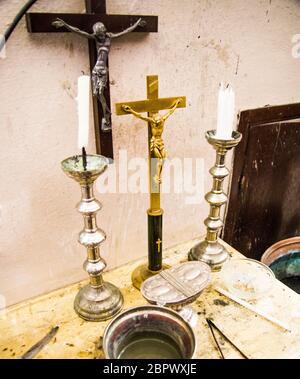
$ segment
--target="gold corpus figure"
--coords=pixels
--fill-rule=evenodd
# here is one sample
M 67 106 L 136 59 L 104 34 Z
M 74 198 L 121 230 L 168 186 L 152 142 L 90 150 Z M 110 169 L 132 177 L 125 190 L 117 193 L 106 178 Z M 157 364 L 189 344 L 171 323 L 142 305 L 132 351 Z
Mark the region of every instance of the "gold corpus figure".
M 181 102 L 181 99 L 178 99 L 171 108 L 165 115 L 161 116 L 157 113 L 153 113 L 153 115 L 147 117 L 135 111 L 128 105 L 123 105 L 122 108 L 125 112 L 133 114 L 136 117 L 140 119 L 149 123 L 151 128 L 151 132 L 150 149 L 151 157 L 154 157 L 158 159 L 157 166 L 157 170 L 154 179 L 157 184 L 161 184 L 161 175 L 164 159 L 166 158 L 166 154 L 162 137 L 162 134 L 164 130 L 164 126 L 165 122 L 175 111 L 178 106 Z

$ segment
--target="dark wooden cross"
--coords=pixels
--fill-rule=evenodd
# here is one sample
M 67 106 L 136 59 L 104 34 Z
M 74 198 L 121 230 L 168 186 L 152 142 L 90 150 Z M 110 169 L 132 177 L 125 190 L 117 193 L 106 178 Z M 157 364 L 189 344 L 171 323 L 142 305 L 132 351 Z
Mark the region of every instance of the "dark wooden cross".
M 87 32 L 91 34 L 93 25 L 97 22 L 102 22 L 107 28 L 109 32 L 117 33 L 133 24 L 140 18 L 146 21 L 146 25 L 142 27 L 138 27 L 134 32 L 157 32 L 158 26 L 158 16 L 128 15 L 106 15 L 106 0 L 85 0 L 86 8 L 87 13 L 83 14 L 59 13 L 27 13 L 26 17 L 27 21 L 27 28 L 30 33 L 55 33 L 68 32 L 65 28 L 57 29 L 51 24 L 59 17 L 69 24 Z M 113 158 L 112 130 L 102 130 L 101 126 L 103 115 L 102 107 L 97 97 L 93 95 L 94 122 L 96 141 L 96 145 L 97 153 L 101 154 L 109 158 Z M 89 45 L 90 67 L 92 72 L 97 60 L 97 53 L 94 41 L 89 40 Z M 110 105 L 110 97 L 109 80 L 104 92 L 107 104 Z

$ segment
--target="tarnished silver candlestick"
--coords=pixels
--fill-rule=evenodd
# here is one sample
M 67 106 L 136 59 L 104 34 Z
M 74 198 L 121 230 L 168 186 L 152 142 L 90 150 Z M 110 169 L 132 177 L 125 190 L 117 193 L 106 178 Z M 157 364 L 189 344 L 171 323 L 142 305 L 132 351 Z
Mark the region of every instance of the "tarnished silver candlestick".
M 105 232 L 97 227 L 96 215 L 102 206 L 100 202 L 95 199 L 93 192 L 93 185 L 95 180 L 106 170 L 108 163 L 108 159 L 99 155 L 84 155 L 76 156 L 68 158 L 61 163 L 63 171 L 70 177 L 77 181 L 80 185 L 82 194 L 81 200 L 77 206 L 78 211 L 83 215 L 84 221 L 84 228 L 79 234 L 78 242 L 87 248 L 87 259 L 84 264 L 84 268 L 90 276 L 90 283 L 82 288 L 78 293 L 75 299 L 74 306 L 75 310 L 80 317 L 86 320 L 93 321 L 98 321 L 105 320 L 115 315 L 122 308 L 123 302 L 123 297 L 119 289 L 112 284 L 103 281 L 102 273 L 106 266 L 105 261 L 101 258 L 100 253 L 99 246 L 106 238 Z
M 208 142 L 213 146 L 216 151 L 216 163 L 209 171 L 213 178 L 213 186 L 211 191 L 205 195 L 205 199 L 210 205 L 210 212 L 208 218 L 205 219 L 204 223 L 207 228 L 207 232 L 205 240 L 193 247 L 190 251 L 188 256 L 189 260 L 200 260 L 210 265 L 211 269 L 216 271 L 220 269 L 225 261 L 227 260 L 229 255 L 226 249 L 218 240 L 218 234 L 223 225 L 220 215 L 221 206 L 227 202 L 227 196 L 223 191 L 223 180 L 229 175 L 229 171 L 225 166 L 225 157 L 227 152 L 234 147 L 238 145 L 242 137 L 241 133 L 236 131 L 232 132 L 232 138 L 227 140 L 216 138 L 216 130 L 206 131 L 205 136 Z

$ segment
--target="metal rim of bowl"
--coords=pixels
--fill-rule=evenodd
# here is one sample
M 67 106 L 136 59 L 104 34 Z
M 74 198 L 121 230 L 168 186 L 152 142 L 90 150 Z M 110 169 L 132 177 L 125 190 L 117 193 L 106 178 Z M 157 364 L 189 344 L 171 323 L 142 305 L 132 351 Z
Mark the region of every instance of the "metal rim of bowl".
M 258 265 L 259 266 L 263 267 L 272 277 L 272 278 L 276 279 L 274 272 L 271 270 L 269 266 L 268 266 L 264 263 L 260 261 L 250 258 L 235 258 L 230 261 L 227 263 L 238 261 L 246 261 L 254 263 Z
M 103 165 L 100 170 L 99 169 L 95 169 L 92 171 L 100 171 L 102 172 L 106 169 L 109 164 L 109 159 L 104 156 L 97 154 L 87 154 L 87 159 L 88 157 L 97 158 L 103 161 Z M 68 161 L 71 161 L 78 157 L 82 156 L 79 154 L 77 155 L 71 156 L 67 158 L 62 161 L 61 162 L 62 169 L 67 172 L 68 172 L 72 171 L 70 169 L 66 169 L 66 165 Z
M 191 337 L 192 335 L 194 349 L 191 353 L 191 357 L 192 359 L 196 351 L 197 345 L 196 337 L 192 327 L 191 326 L 179 313 L 169 308 L 156 305 L 146 305 L 148 304 L 129 308 L 122 312 L 116 315 L 108 324 L 105 328 L 104 332 L 103 333 L 103 349 L 106 359 L 109 355 L 107 350 L 105 341 L 106 341 L 109 330 L 113 324 L 114 323 L 119 319 L 123 317 L 128 313 L 144 309 L 151 309 L 155 311 L 160 311 L 164 313 L 169 313 L 173 316 L 178 319 L 185 324 L 185 325 L 190 332 Z
M 257 260 L 250 258 L 233 258 L 235 259 L 231 259 L 231 262 L 238 261 L 250 262 L 256 264 L 261 267 L 265 269 L 266 273 L 268 273 L 271 280 L 271 282 L 268 288 L 260 293 L 256 294 L 256 295 L 253 299 L 255 298 L 258 299 L 267 294 L 271 291 L 273 286 L 276 279 L 276 277 L 273 271 L 268 266 L 261 262 Z M 225 285 L 228 286 L 227 282 L 228 281 L 224 280 L 224 274 L 223 276 L 223 280 Z M 251 295 L 249 298 L 247 295 L 247 300 L 251 300 L 252 299 Z M 230 265 L 230 261 L 228 262 Z M 230 269 L 229 266 L 228 269 Z
M 290 245 L 292 245 L 296 243 L 300 244 L 300 236 L 295 236 L 297 237 L 293 237 L 286 239 L 278 241 L 269 247 L 264 253 L 261 258 L 261 263 L 267 265 L 265 262 L 269 260 L 273 254 L 280 250 L 280 248 L 285 248 Z M 286 255 L 286 252 L 282 252 L 284 253 L 278 255 L 270 264 L 271 264 L 276 260 L 280 258 L 281 256 Z

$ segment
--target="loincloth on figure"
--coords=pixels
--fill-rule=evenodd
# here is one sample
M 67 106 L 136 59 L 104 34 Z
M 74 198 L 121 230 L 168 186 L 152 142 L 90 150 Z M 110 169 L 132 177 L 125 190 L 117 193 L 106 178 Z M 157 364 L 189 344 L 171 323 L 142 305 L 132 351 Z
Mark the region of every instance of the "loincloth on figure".
M 96 92 L 98 94 L 102 94 L 107 84 L 107 71 L 106 69 L 102 69 L 98 70 L 97 68 L 94 68 L 92 74 L 93 81 L 94 87 L 94 92 Z
M 164 143 L 162 139 L 160 138 L 158 138 L 152 137 L 150 141 L 150 149 L 151 153 L 153 153 L 156 158 L 164 159 L 166 156 L 164 148 Z M 157 154 L 158 153 L 160 154 Z
M 100 52 L 99 54 L 100 54 L 96 63 L 92 71 L 93 89 L 94 94 L 97 95 L 102 95 L 105 88 L 107 84 L 108 76 L 108 69 L 105 62 L 105 58 L 101 56 Z M 101 51 L 101 48 L 98 50 Z

